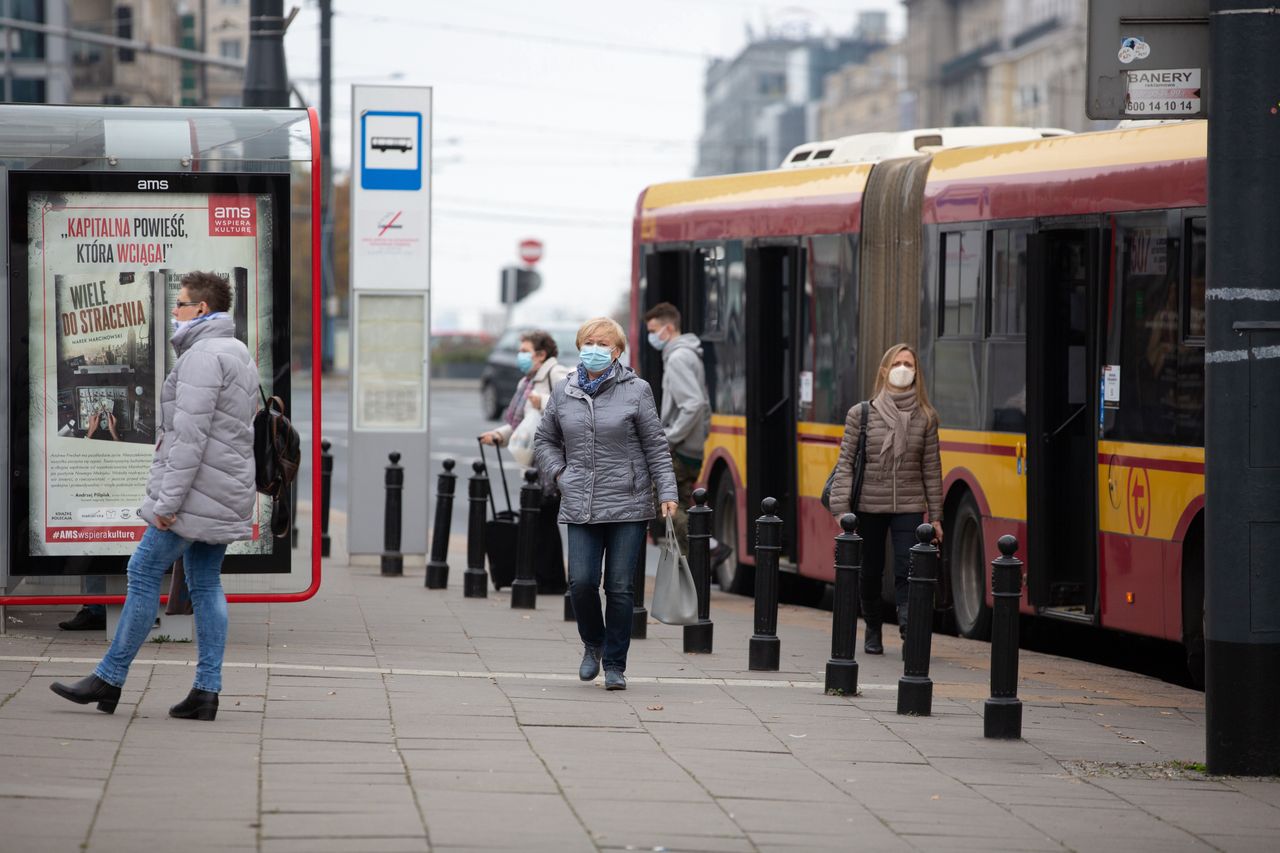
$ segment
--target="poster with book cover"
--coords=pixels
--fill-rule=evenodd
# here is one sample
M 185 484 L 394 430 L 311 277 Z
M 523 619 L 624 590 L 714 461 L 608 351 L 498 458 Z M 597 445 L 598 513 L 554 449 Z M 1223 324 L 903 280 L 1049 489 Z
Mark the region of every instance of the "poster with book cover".
M 271 394 L 275 363 L 275 269 L 280 233 L 271 192 L 190 192 L 178 185 L 169 191 L 112 191 L 108 189 L 31 189 L 11 202 L 11 211 L 21 206 L 26 226 L 26 311 L 26 358 L 26 446 L 11 448 L 26 459 L 25 504 L 26 531 L 14 527 L 14 540 L 26 536 L 26 557 L 128 556 L 147 527 L 138 515 L 160 433 L 159 396 L 165 377 L 175 364 L 171 320 L 183 274 L 198 270 L 214 272 L 230 283 L 235 334 L 255 358 L 263 385 Z M 232 544 L 227 554 L 270 554 L 276 548 L 269 533 L 271 502 L 259 495 L 252 539 Z

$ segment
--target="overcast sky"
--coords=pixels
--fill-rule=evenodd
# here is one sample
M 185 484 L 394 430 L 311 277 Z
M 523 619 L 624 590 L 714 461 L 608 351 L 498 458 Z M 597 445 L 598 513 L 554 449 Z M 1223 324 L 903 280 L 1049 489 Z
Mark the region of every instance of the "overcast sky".
M 542 307 L 570 319 L 608 311 L 629 286 L 632 214 L 637 196 L 647 184 L 691 176 L 703 117 L 702 84 L 709 57 L 733 57 L 746 42 L 748 25 L 761 35 L 766 25 L 807 22 L 811 33 L 848 34 L 860 9 L 888 10 L 892 35 L 902 33 L 902 7 L 894 0 L 825 0 L 805 4 L 727 0 L 646 0 L 642 3 L 570 0 L 449 0 L 334 0 L 334 150 L 336 167 L 345 171 L 350 161 L 350 88 L 353 83 L 427 85 L 434 89 L 433 325 L 437 328 L 477 328 L 480 308 L 496 309 L 500 267 L 514 262 L 519 239 L 533 236 L 544 242 Z M 318 9 L 308 2 L 286 35 L 288 71 L 310 104 L 318 107 Z

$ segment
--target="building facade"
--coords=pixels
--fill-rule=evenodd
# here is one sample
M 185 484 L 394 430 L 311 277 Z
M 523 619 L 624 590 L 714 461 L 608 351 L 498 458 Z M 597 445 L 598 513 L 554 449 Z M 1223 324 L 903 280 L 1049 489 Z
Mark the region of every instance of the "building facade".
M 776 167 L 791 148 L 818 135 L 824 79 L 845 64 L 860 63 L 884 44 L 882 13 L 877 13 L 852 36 L 837 38 L 796 37 L 777 32 L 750 43 L 732 60 L 713 60 L 706 73 L 704 130 L 699 140 L 699 155 L 695 175 L 709 175 L 762 170 Z
M 893 131 L 914 126 L 914 105 L 906 87 L 906 59 L 902 43 L 887 45 L 871 53 L 865 62 L 846 65 L 826 78 L 819 120 L 819 138 L 830 139 L 864 132 Z
M 65 103 L 70 100 L 71 80 L 67 43 L 63 38 L 20 29 L 0 28 L 0 57 L 3 61 L 0 82 L 0 101 L 26 103 Z M 67 0 L 8 0 L 7 15 L 17 20 L 62 27 L 68 24 L 69 7 Z
M 72 91 L 70 100 L 77 103 L 147 105 L 183 105 L 240 106 L 243 83 L 243 72 L 181 60 L 144 51 L 72 41 L 71 58 Z M 243 63 L 248 53 L 248 0 L 72 0 L 71 25 L 76 29 L 200 52 Z
M 1087 0 L 903 0 L 907 10 L 906 61 L 906 88 L 915 102 L 918 126 L 991 125 L 1050 126 L 1082 131 L 1109 125 L 1090 121 L 1085 115 Z

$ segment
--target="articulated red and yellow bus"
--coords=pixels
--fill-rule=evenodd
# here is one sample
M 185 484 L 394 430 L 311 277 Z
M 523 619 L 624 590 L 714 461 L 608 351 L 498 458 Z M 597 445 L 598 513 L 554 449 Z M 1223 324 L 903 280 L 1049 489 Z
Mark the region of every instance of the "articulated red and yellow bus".
M 945 502 L 944 574 L 938 605 L 961 635 L 982 637 L 990 625 L 989 567 L 1000 535 L 1015 534 L 1027 568 L 1023 612 L 1186 643 L 1194 672 L 1202 649 L 1204 454 L 1203 450 L 1206 151 L 1206 123 L 1188 122 L 959 148 L 924 148 L 912 156 L 681 181 L 651 186 L 638 199 L 634 228 L 632 339 L 644 340 L 640 315 L 659 300 L 675 303 L 703 343 L 713 415 L 702 475 L 716 511 L 716 537 L 734 546 L 735 556 L 718 570 L 723 588 L 748 591 L 753 563 L 751 525 L 765 496 L 777 498 L 785 524 L 784 566 L 810 579 L 832 580 L 832 537 L 840 531 L 818 498 L 835 459 L 847 409 L 870 393 L 881 352 L 900 340 L 917 345 L 931 397 L 940 415 Z M 661 359 L 643 347 L 639 366 L 659 391 Z

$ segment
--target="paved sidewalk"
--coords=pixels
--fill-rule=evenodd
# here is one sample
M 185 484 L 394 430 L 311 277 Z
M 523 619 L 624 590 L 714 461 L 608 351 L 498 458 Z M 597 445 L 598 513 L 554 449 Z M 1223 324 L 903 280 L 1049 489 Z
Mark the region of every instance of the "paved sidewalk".
M 221 709 L 214 724 L 169 719 L 165 712 L 190 686 L 194 648 L 186 643 L 144 647 L 113 717 L 70 704 L 48 692 L 50 681 L 86 675 L 106 647 L 102 635 L 66 634 L 55 627 L 68 608 L 10 609 L 9 635 L 0 639 L 0 851 L 314 851 L 871 850 L 1274 850 L 1280 825 L 1280 782 L 1203 776 L 1203 695 L 1129 673 L 1031 653 L 1023 654 L 1024 741 L 995 743 L 982 738 L 981 704 L 987 693 L 988 645 L 936 635 L 934 717 L 905 719 L 894 713 L 901 663 L 896 632 L 889 630 L 884 657 L 860 657 L 862 695 L 828 698 L 820 690 L 829 648 L 830 613 L 783 606 L 780 618 L 783 672 L 767 675 L 746 670 L 751 601 L 714 593 L 715 655 L 685 656 L 679 628 L 649 624 L 649 638 L 632 643 L 628 691 L 614 694 L 575 678 L 581 646 L 556 597 L 540 597 L 536 612 L 512 611 L 505 591 L 477 601 L 462 598 L 463 549 L 453 549 L 448 591 L 424 590 L 422 564 L 410 564 L 403 579 L 381 578 L 376 567 L 327 560 L 320 596 L 307 604 L 233 606 Z

